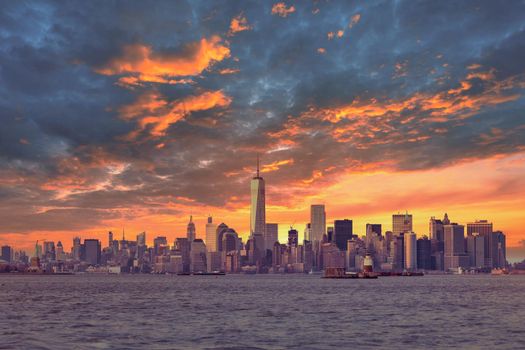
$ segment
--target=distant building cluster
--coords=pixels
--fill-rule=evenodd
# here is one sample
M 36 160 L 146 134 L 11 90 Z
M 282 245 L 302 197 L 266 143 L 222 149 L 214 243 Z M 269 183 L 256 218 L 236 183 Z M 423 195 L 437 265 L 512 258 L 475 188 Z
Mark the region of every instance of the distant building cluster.
M 485 220 L 478 220 L 464 225 L 451 222 L 445 213 L 443 220 L 430 217 L 428 236 L 417 237 L 413 230 L 413 216 L 407 213 L 392 214 L 392 230 L 384 232 L 381 224 L 366 224 L 364 235 L 355 234 L 352 219 L 334 220 L 332 226 L 327 226 L 325 206 L 321 204 L 311 205 L 310 220 L 305 229 L 302 242 L 298 231 L 290 226 L 287 239 L 281 243 L 278 238 L 278 223 L 266 223 L 265 194 L 265 180 L 259 175 L 259 166 L 251 182 L 250 236 L 245 243 L 235 230 L 224 223 L 216 225 L 210 215 L 207 221 L 204 238 L 197 238 L 197 231 L 191 215 L 187 227 L 186 237 L 169 242 L 165 236 L 154 237 L 153 246 L 148 246 L 145 232 L 138 234 L 135 240 L 127 240 L 123 231 L 120 241 L 112 232 L 108 232 L 108 245 L 103 248 L 100 240 L 75 238 L 70 252 L 65 252 L 60 241 L 55 245 L 52 241 L 36 242 L 34 256 L 30 259 L 22 252 L 14 252 L 10 246 L 2 246 L 0 266 L 10 266 L 21 271 L 57 273 L 66 272 L 151 273 L 195 274 L 216 272 L 235 273 L 302 273 L 320 271 L 330 268 L 359 272 L 372 267 L 374 271 L 388 272 L 417 271 L 467 271 L 486 272 L 507 267 L 505 235 L 500 231 L 494 231 L 492 223 Z

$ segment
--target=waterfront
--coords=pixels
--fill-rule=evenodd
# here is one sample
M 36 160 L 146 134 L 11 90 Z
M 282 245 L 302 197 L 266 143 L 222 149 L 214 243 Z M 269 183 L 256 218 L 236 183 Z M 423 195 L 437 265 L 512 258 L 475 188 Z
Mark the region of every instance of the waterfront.
M 23 276 L 1 275 L 0 280 L 1 300 L 0 349 L 130 349 L 260 348 L 265 349 L 295 348 L 299 349 L 384 347 L 393 348 L 524 348 L 525 338 L 523 334 L 525 277 L 521 276 L 495 276 L 485 275 L 463 276 L 386 277 L 373 280 L 329 280 L 309 275 L 236 275 L 218 276 L 125 275 Z

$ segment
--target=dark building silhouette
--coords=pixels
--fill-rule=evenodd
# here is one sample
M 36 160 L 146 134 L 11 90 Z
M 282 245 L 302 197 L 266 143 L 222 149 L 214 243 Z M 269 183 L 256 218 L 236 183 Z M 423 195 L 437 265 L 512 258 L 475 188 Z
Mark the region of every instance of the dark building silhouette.
M 85 261 L 91 265 L 96 265 L 100 264 L 101 254 L 101 245 L 99 240 L 97 239 L 85 239 L 84 242 L 85 257 Z
M 353 224 L 352 220 L 345 219 L 343 220 L 334 220 L 334 233 L 335 239 L 333 240 L 338 248 L 342 251 L 347 251 L 347 241 L 352 239 L 353 233 Z
M 428 270 L 432 269 L 431 258 L 431 241 L 426 236 L 417 240 L 417 268 L 420 269 Z

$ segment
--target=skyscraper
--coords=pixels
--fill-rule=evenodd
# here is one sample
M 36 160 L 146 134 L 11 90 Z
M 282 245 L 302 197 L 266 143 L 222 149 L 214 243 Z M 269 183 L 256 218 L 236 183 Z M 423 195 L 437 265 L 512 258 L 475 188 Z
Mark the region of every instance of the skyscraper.
M 113 235 L 112 231 L 109 231 L 108 234 L 108 247 L 110 247 L 110 249 L 113 245 Z
M 379 236 L 383 235 L 382 234 L 382 225 L 380 224 L 371 224 L 367 223 L 366 226 L 366 235 L 368 235 L 371 233 L 375 233 Z
M 417 240 L 415 232 L 405 232 L 404 237 L 404 243 L 405 269 L 409 271 L 413 271 L 417 269 Z
M 343 220 L 334 220 L 334 237 L 335 235 L 334 241 L 337 247 L 342 251 L 346 251 L 347 247 L 347 241 L 352 239 L 353 233 L 353 224 L 352 220 L 345 219 Z
M 190 215 L 190 220 L 187 226 L 187 238 L 191 245 L 191 243 L 196 237 L 196 232 L 195 225 L 192 220 L 192 215 Z
M 216 227 L 213 223 L 213 220 L 211 216 L 208 216 L 208 217 L 205 230 L 206 230 L 206 241 L 205 241 L 208 253 L 209 252 L 214 252 L 218 251 L 218 245 L 216 233 Z
M 137 235 L 137 246 L 145 246 L 146 244 L 146 232 L 142 232 Z
M 278 224 L 276 223 L 267 223 L 266 225 L 266 229 L 265 234 L 266 232 L 265 243 L 266 249 L 273 249 L 273 245 L 277 242 L 278 242 Z
M 315 204 L 311 205 L 310 220 L 310 224 L 311 234 L 310 241 L 321 241 L 324 234 L 326 234 L 326 220 L 325 205 L 321 204 Z
M 445 249 L 444 256 L 445 270 L 452 269 L 460 267 L 464 268 L 469 267 L 469 257 L 466 253 L 465 247 L 464 232 L 464 226 L 456 224 L 451 224 L 447 225 L 444 225 L 444 231 Z
M 291 227 L 289 231 L 288 232 L 288 244 L 291 248 L 292 246 L 297 247 L 298 245 L 298 231 L 295 229 Z
M 492 236 L 493 228 L 492 223 L 485 220 L 476 220 L 475 222 L 467 223 L 467 236 L 471 236 L 473 233 L 477 233 L 484 238 L 484 245 L 485 267 L 494 267 L 493 246 L 493 234 Z
M 467 235 L 466 242 L 467 253 L 469 256 L 469 266 L 479 268 L 485 267 L 485 241 L 483 236 L 476 232 L 475 232 L 470 235 Z
M 431 241 L 426 236 L 417 240 L 417 268 L 424 270 L 430 270 L 432 266 L 431 265 Z
M 429 223 L 429 231 L 430 239 L 439 242 L 443 242 L 444 240 L 443 223 L 441 220 L 434 218 L 436 217 L 431 217 Z
M 79 261 L 81 258 L 81 241 L 80 237 L 75 237 L 73 238 L 72 255 L 73 259 Z
M 0 259 L 1 259 L 9 263 L 10 262 L 12 261 L 12 249 L 10 246 L 6 245 L 1 247 L 1 254 Z
M 413 231 L 412 220 L 412 215 L 407 213 L 403 214 L 393 214 L 392 219 L 393 217 L 393 231 L 392 229 L 393 234 L 397 236 L 402 235 L 406 232 L 411 232 Z
M 195 273 L 196 272 L 206 272 L 207 267 L 206 256 L 206 246 L 202 239 L 194 239 L 191 243 L 190 271 Z
M 265 213 L 265 183 L 264 179 L 260 176 L 259 171 L 259 158 L 257 155 L 257 165 L 256 176 L 252 178 L 251 183 L 251 199 L 250 222 L 250 235 L 259 234 L 265 237 L 266 222 Z
M 101 251 L 101 245 L 99 240 L 97 239 L 86 239 L 84 240 L 85 252 L 85 260 L 88 264 L 93 265 L 97 265 L 100 263 Z

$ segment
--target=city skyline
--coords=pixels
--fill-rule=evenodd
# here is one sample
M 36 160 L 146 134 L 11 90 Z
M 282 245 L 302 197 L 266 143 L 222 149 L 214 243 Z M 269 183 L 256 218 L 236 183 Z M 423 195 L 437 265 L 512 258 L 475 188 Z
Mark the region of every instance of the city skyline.
M 123 8 L 108 2 L 94 8 L 88 4 L 5 2 L 0 17 L 0 86 L 2 127 L 0 131 L 0 243 L 31 251 L 36 240 L 61 241 L 68 250 L 74 237 L 105 239 L 108 230 L 118 235 L 123 229 L 133 237 L 144 230 L 149 236 L 186 237 L 190 215 L 196 227 L 196 237 L 204 239 L 209 214 L 215 225 L 224 222 L 246 240 L 252 232 L 250 213 L 255 157 L 260 154 L 260 175 L 264 177 L 265 217 L 257 224 L 279 223 L 281 241 L 292 224 L 302 237 L 312 204 L 325 204 L 327 229 L 337 220 L 352 219 L 355 234 L 364 235 L 366 223 L 376 223 L 390 229 L 392 213 L 413 214 L 413 231 L 420 237 L 429 234 L 428 219 L 448 213 L 454 222 L 464 224 L 485 218 L 505 233 L 509 261 L 525 258 L 525 125 L 521 114 L 525 106 L 525 57 L 522 2 L 511 2 L 513 6 L 473 2 L 438 2 L 297 3 L 279 2 L 226 2 L 158 3 L 155 12 L 146 3 L 131 3 Z

